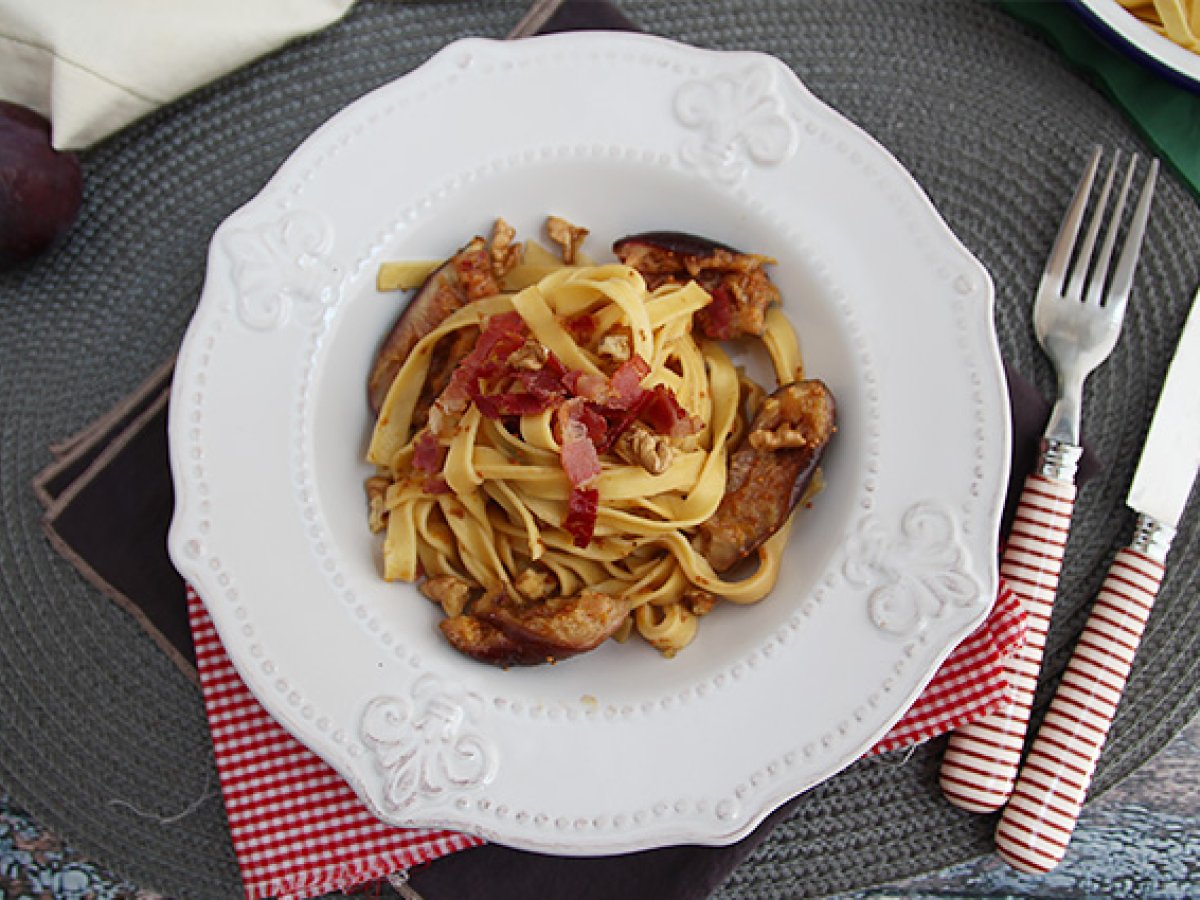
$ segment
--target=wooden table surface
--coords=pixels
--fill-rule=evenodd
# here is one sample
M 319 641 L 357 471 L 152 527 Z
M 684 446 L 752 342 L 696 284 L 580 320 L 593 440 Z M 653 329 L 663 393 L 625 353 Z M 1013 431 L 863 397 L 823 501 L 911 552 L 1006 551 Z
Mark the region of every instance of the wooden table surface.
M 1060 898 L 1200 898 L 1200 718 L 1181 732 L 1160 754 L 1098 799 L 1086 805 L 1065 861 L 1051 874 L 1035 878 L 1014 871 L 995 854 L 915 879 L 849 895 L 840 900 L 895 897 L 916 898 L 990 898 L 1013 897 Z
M 874 898 L 991 898 L 1014 897 L 1063 898 L 1105 897 L 1140 898 L 1200 898 L 1200 723 L 1198 719 L 1182 732 L 1155 758 L 1085 809 L 1066 861 L 1051 875 L 1035 878 L 1015 872 L 994 855 L 924 876 L 839 897 L 839 900 L 870 900 Z M 43 900 L 48 897 L 84 900 L 158 900 L 157 892 L 122 881 L 93 864 L 12 805 L 0 787 L 0 896 L 8 900 Z M 378 896 L 396 897 L 389 888 Z

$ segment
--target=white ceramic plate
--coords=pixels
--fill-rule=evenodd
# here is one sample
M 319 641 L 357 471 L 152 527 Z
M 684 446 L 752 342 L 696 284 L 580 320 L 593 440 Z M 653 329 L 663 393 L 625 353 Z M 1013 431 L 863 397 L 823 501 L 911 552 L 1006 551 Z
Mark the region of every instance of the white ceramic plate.
M 1007 396 L 992 325 L 992 286 L 987 272 L 955 239 L 909 175 L 873 140 L 813 97 L 782 63 L 761 54 L 709 52 L 639 35 L 570 34 L 508 43 L 473 39 L 452 44 L 415 72 L 354 103 L 307 139 L 256 198 L 224 222 L 213 239 L 204 294 L 180 352 L 171 406 L 170 437 L 178 500 L 170 537 L 172 558 L 204 599 L 238 671 L 273 716 L 344 775 L 379 817 L 397 824 L 448 826 L 520 847 L 569 854 L 615 852 L 680 842 L 727 843 L 742 837 L 772 809 L 854 761 L 907 709 L 948 652 L 986 616 L 996 587 L 996 538 L 1009 457 Z M 598 253 L 624 233 L 664 228 L 692 231 L 778 258 L 775 275 L 811 373 L 827 381 L 840 402 L 840 428 L 825 464 L 828 486 L 797 524 L 779 585 L 759 606 L 718 609 L 683 654 L 667 661 L 642 642 L 614 643 L 558 666 L 504 671 L 474 663 L 448 648 L 435 626 L 440 613 L 411 587 L 381 581 L 376 537 L 368 532 L 362 482 L 369 427 L 363 387 L 373 352 L 397 313 L 397 299 L 373 289 L 381 260 L 445 256 L 500 213 L 531 236 L 550 212 L 590 226 Z
M 1114 0 L 1072 0 L 1088 16 L 1116 40 L 1124 45 L 1132 54 L 1169 75 L 1187 83 L 1194 89 L 1200 89 L 1200 56 L 1175 43 L 1153 30 Z

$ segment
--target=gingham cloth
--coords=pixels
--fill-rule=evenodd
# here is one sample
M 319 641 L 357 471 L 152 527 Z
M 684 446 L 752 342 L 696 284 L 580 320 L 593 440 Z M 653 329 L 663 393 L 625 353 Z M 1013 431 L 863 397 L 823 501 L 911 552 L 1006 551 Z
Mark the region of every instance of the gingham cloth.
M 444 830 L 408 829 L 387 825 L 372 817 L 353 791 L 330 767 L 293 738 L 265 712 L 237 674 L 198 595 L 188 587 L 188 606 L 200 677 L 231 834 L 247 900 L 276 897 L 282 900 L 300 900 L 382 879 L 436 858 L 482 843 L 479 838 Z M 1024 617 L 1018 599 L 1003 585 L 989 619 L 953 651 L 911 709 L 870 752 L 877 754 L 920 743 L 988 713 L 1003 701 L 1007 688 L 1002 661 L 1024 638 Z

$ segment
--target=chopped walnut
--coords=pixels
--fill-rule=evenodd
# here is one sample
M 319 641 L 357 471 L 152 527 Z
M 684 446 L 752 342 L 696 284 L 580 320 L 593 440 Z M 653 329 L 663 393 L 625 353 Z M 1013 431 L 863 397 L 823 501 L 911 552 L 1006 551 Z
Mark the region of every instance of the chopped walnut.
M 828 437 L 819 425 L 828 414 L 821 393 L 784 392 L 776 393 L 762 402 L 755 424 L 748 437 L 751 447 L 757 450 L 797 449 L 808 446 L 814 441 L 820 443 Z
M 454 616 L 462 614 L 466 607 L 472 590 L 470 583 L 454 575 L 444 575 L 426 579 L 420 586 L 421 593 L 432 601 L 439 603 L 448 616 Z
M 653 475 L 661 474 L 666 471 L 673 459 L 674 451 L 669 441 L 665 436 L 656 434 L 641 422 L 635 422 L 618 438 L 613 451 L 622 459 L 631 464 L 640 466 Z
M 467 302 L 493 296 L 499 293 L 500 287 L 492 268 L 492 261 L 483 238 L 475 236 L 469 244 L 451 258 L 450 263 L 460 285 L 465 291 Z M 460 295 L 455 295 L 455 309 L 462 304 Z M 446 290 L 454 291 L 447 286 Z
M 794 449 L 806 446 L 807 440 L 804 430 L 782 425 L 773 430 L 758 429 L 750 433 L 749 438 L 750 445 L 755 449 L 773 451 L 783 449 Z
M 610 333 L 604 336 L 599 343 L 597 350 L 599 355 L 608 357 L 620 363 L 631 359 L 632 352 L 629 335 Z
M 589 233 L 588 229 L 576 226 L 558 216 L 549 216 L 546 221 L 546 229 L 548 237 L 562 247 L 562 256 L 563 262 L 569 265 L 574 263 L 580 247 Z
M 502 278 L 512 270 L 521 260 L 523 253 L 523 246 L 514 240 L 516 233 L 515 229 L 502 218 L 497 218 L 494 224 L 490 247 L 490 254 L 493 272 L 497 278 Z
M 716 594 L 700 588 L 692 587 L 685 591 L 681 599 L 683 606 L 696 617 L 702 617 L 713 610 L 720 598 Z
M 543 600 L 550 596 L 556 585 L 554 577 L 548 572 L 540 568 L 530 567 L 521 572 L 514 582 L 515 589 L 527 600 Z
M 527 340 L 524 344 L 508 357 L 507 363 L 514 368 L 533 371 L 541 369 L 548 359 L 548 352 L 546 348 L 534 340 Z
M 368 522 L 372 533 L 378 533 L 386 527 L 387 511 L 385 503 L 387 490 L 391 482 L 387 476 L 378 475 L 367 478 L 365 485 L 368 501 Z

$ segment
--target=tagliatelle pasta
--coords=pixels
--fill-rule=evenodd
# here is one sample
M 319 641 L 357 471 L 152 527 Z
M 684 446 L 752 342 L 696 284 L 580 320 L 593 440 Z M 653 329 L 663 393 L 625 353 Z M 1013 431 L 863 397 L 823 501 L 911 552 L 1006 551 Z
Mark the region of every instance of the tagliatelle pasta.
M 546 598 L 606 598 L 622 618 L 614 637 L 638 633 L 668 657 L 693 641 L 700 617 L 720 600 L 744 605 L 762 600 L 776 583 L 792 517 L 757 549 L 758 566 L 737 579 L 718 573 L 693 543 L 697 527 L 711 519 L 726 495 L 729 455 L 746 428 L 743 407 L 748 382 L 719 344 L 695 333 L 695 317 L 713 298 L 694 281 L 649 289 L 640 272 L 625 264 L 562 266 L 521 290 L 477 298 L 453 311 L 418 340 L 390 383 L 367 452 L 378 473 L 369 486 L 374 524 L 383 534 L 384 578 L 412 582 L 423 578 L 448 616 L 462 618 L 470 595 L 507 596 L 527 604 Z M 797 336 L 781 310 L 771 309 L 761 337 L 781 385 L 796 381 L 803 372 Z M 428 386 L 440 349 L 465 334 L 472 351 L 460 359 L 431 405 Z
M 1141 21 L 1168 39 L 1193 52 L 1200 53 L 1200 0 L 1117 0 L 1121 5 Z

